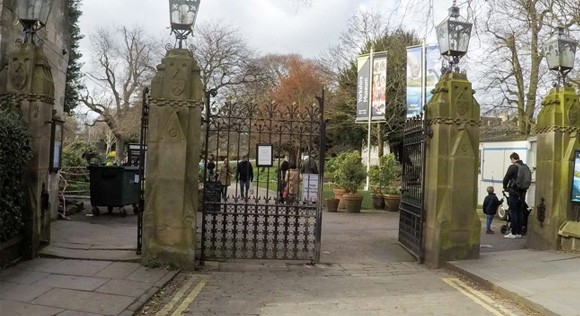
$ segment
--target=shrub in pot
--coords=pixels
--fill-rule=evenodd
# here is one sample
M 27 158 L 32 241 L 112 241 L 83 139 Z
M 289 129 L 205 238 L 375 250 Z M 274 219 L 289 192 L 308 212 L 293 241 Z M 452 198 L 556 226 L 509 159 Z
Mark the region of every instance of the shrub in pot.
M 334 173 L 334 181 L 336 185 L 345 190 L 345 193 L 342 198 L 343 199 L 348 212 L 360 212 L 362 204 L 362 195 L 357 194 L 357 190 L 363 183 L 366 178 L 366 171 L 361 159 L 361 157 L 358 151 L 348 151 L 340 154 L 341 158 Z

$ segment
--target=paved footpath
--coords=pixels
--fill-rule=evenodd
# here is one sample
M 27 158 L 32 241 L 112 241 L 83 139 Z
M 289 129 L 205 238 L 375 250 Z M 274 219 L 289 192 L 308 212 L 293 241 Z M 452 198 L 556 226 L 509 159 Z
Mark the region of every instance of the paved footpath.
M 137 263 L 123 262 L 55 259 L 50 258 L 40 258 L 24 262 L 13 267 L 0 271 L 0 316 L 85 315 L 132 315 L 178 272 L 168 271 L 160 268 L 152 269 L 144 267 Z
M 402 262 L 394 262 L 379 264 L 321 264 L 315 265 L 250 262 L 221 263 L 208 267 L 200 274 L 195 275 L 196 281 L 185 291 L 186 295 L 172 298 L 183 303 L 166 306 L 164 312 L 156 315 L 258 315 L 262 316 L 327 315 L 459 315 L 527 315 L 520 307 L 499 302 L 453 275 L 441 270 L 430 270 L 416 263 Z

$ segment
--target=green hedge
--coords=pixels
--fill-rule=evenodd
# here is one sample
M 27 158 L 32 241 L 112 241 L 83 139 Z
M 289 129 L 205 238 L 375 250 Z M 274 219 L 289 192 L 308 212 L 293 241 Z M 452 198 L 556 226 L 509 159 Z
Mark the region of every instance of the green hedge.
M 30 143 L 30 137 L 25 124 L 20 116 L 14 112 L 6 110 L 0 110 L 0 155 L 0 240 L 4 241 L 19 235 L 23 227 L 23 212 L 27 204 L 23 179 L 23 172 L 28 162 L 32 156 L 32 149 Z

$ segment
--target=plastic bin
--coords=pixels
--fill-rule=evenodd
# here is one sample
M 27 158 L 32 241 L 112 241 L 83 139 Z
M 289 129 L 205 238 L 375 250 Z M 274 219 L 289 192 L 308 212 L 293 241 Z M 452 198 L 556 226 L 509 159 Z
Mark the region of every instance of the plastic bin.
M 114 207 L 120 207 L 123 216 L 127 214 L 123 207 L 129 205 L 133 205 L 134 213 L 138 212 L 137 206 L 139 202 L 140 196 L 139 167 L 131 166 L 89 166 L 90 178 L 90 199 L 94 215 L 99 215 L 100 212 L 97 206 L 106 206 L 111 213 Z

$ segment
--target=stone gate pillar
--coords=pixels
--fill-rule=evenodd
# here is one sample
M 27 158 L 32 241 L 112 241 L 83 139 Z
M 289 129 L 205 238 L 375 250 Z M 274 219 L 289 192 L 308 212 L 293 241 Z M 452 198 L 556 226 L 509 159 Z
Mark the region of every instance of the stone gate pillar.
M 0 92 L 2 103 L 21 113 L 30 133 L 33 156 L 28 165 L 25 176 L 30 203 L 30 208 L 23 213 L 25 227 L 26 245 L 25 255 L 29 257 L 36 257 L 40 249 L 41 243 L 48 244 L 50 240 L 50 205 L 48 201 L 51 122 L 53 114 L 54 96 L 54 84 L 50 66 L 48 60 L 41 47 L 30 43 L 21 43 L 15 45 L 10 53 L 8 69 L 1 74 L 2 80 L 6 80 L 6 90 Z
M 552 89 L 542 102 L 542 108 L 538 116 L 536 128 L 537 134 L 537 142 L 535 207 L 528 219 L 527 244 L 529 248 L 544 250 L 553 250 L 560 249 L 561 240 L 557 230 L 568 220 L 574 220 L 576 215 L 573 210 L 570 200 L 574 150 L 580 148 L 579 134 L 580 128 L 580 111 L 579 98 L 573 87 L 557 87 Z M 580 236 L 580 231 L 576 231 L 576 236 Z
M 480 113 L 480 106 L 473 97 L 474 91 L 465 74 L 446 72 L 436 85 L 433 95 L 427 105 L 427 118 L 428 133 L 432 133 L 432 137 L 427 136 L 426 145 L 425 209 L 425 235 L 423 239 L 425 244 L 425 262 L 428 266 L 437 268 L 443 266 L 446 261 L 477 258 L 479 254 L 481 222 L 476 213 L 477 199 L 477 185 Z
M 195 260 L 197 196 L 198 188 L 198 165 L 200 152 L 201 128 L 201 112 L 203 101 L 203 92 L 200 76 L 200 70 L 190 51 L 185 49 L 173 49 L 168 52 L 157 69 L 157 75 L 152 79 L 147 150 L 143 244 L 143 263 L 153 261 L 164 264 L 168 264 L 184 269 L 193 269 Z

